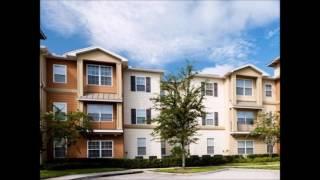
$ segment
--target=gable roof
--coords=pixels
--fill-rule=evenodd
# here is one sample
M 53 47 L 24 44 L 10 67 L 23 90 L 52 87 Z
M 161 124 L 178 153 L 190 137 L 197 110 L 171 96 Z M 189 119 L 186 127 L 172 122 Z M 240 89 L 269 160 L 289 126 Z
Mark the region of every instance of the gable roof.
M 273 60 L 268 66 L 270 67 L 274 67 L 276 64 L 280 63 L 280 56 L 279 56 Z
M 245 65 L 235 68 L 230 71 L 226 74 L 224 75 L 226 76 L 232 73 L 241 69 L 247 68 L 249 67 L 255 70 L 260 73 L 264 76 L 269 76 L 269 74 L 259 68 L 252 64 L 245 64 Z
M 125 58 L 121 56 L 110 51 L 98 46 L 92 46 L 84 48 L 83 48 L 71 51 L 69 51 L 63 54 L 63 56 L 77 56 L 75 55 L 79 54 L 92 51 L 97 50 L 99 50 L 106 53 L 107 54 L 109 54 L 121 60 L 122 61 L 128 62 L 126 61 L 129 61 Z
M 47 38 L 43 32 L 41 28 L 40 29 L 40 39 L 44 40 L 47 39 Z

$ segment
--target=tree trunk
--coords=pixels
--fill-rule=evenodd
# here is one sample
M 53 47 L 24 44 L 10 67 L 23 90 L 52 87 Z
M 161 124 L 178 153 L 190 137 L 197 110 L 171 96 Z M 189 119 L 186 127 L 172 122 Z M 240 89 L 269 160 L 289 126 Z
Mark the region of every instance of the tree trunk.
M 182 168 L 185 168 L 185 148 L 184 143 L 180 144 L 182 145 Z

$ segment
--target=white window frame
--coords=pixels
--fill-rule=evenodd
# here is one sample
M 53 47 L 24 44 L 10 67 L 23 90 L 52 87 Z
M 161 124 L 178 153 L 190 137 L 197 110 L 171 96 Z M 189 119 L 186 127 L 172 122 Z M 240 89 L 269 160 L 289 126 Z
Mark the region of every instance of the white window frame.
M 54 159 L 62 159 L 66 158 L 66 156 L 68 151 L 67 147 L 68 149 L 67 143 L 67 139 L 66 138 L 62 138 L 65 139 L 65 156 L 63 157 L 57 157 L 55 156 L 55 152 L 56 140 L 53 140 L 53 155 Z
M 255 154 L 255 150 L 254 146 L 255 148 L 254 140 L 238 140 L 237 143 L 237 154 L 239 154 L 239 149 L 238 151 L 239 147 L 239 141 L 244 141 L 245 143 L 244 142 L 245 147 L 244 145 L 245 153 L 242 155 L 248 155 L 247 152 L 247 142 L 250 141 L 252 142 L 252 150 L 253 148 L 252 154 Z
M 53 113 L 55 113 L 55 108 L 54 110 L 55 107 L 54 106 L 57 106 L 57 104 L 63 104 L 65 108 L 64 107 L 65 111 L 66 112 L 63 111 L 61 111 L 65 113 L 65 119 L 63 120 L 67 120 L 67 111 L 68 113 L 67 108 L 67 103 L 65 102 L 53 102 L 53 106 L 54 105 L 53 108 Z
M 92 64 L 87 64 L 86 67 L 86 84 L 89 86 L 109 86 L 109 87 L 113 86 L 113 66 L 104 65 Z M 89 79 L 88 68 L 90 65 L 93 66 L 98 66 L 98 70 L 99 74 L 98 73 L 99 84 L 90 84 L 88 83 Z M 110 67 L 111 69 L 111 85 L 102 85 L 101 82 L 101 67 Z M 108 77 L 110 76 L 106 76 L 104 77 Z
M 256 119 L 255 113 L 251 111 L 241 111 L 237 111 L 237 123 L 239 123 L 238 118 L 239 120 L 238 115 L 238 113 L 242 112 L 243 114 L 244 112 L 244 121 L 245 123 L 243 124 L 248 125 L 254 125 L 252 124 L 248 124 L 247 121 L 247 115 L 245 115 L 249 112 L 249 113 L 253 113 L 253 124 L 255 119 Z
M 147 138 L 143 137 L 138 137 L 137 140 L 137 150 L 136 148 L 137 152 L 137 156 L 146 156 L 147 154 Z M 145 147 L 145 154 L 143 155 L 139 155 L 138 147 L 139 148 L 140 147 Z M 139 146 L 138 139 L 145 139 L 145 146 Z
M 146 109 L 136 109 L 136 124 L 140 125 L 147 124 L 147 116 Z M 138 116 L 138 111 L 144 111 L 144 116 L 145 114 L 144 118 L 145 116 L 145 123 L 141 124 L 143 123 L 138 123 L 138 117 L 142 117 L 143 116 Z
M 205 96 L 214 96 L 214 83 L 212 82 L 207 82 L 209 83 L 205 83 Z M 207 84 L 211 84 L 212 86 L 212 95 L 207 95 Z M 209 90 L 210 90 L 210 89 L 209 88 Z
M 146 76 L 135 76 L 135 84 L 136 88 L 135 86 L 137 92 L 146 92 Z M 137 87 L 138 85 L 137 80 L 137 78 L 144 78 L 144 83 L 145 81 L 144 86 L 145 86 L 144 91 L 139 91 Z M 150 83 L 151 83 L 151 82 L 150 81 Z
M 205 125 L 208 126 L 214 126 L 214 112 L 208 112 L 206 115 L 205 119 L 206 123 Z M 208 124 L 208 114 L 212 114 L 212 124 Z
M 254 84 L 254 80 L 250 79 L 242 78 L 237 78 L 236 81 L 236 95 L 239 96 L 248 96 L 252 97 L 254 93 L 254 89 L 253 86 L 254 88 L 253 82 Z M 237 87 L 238 89 L 237 82 L 239 80 L 243 80 L 243 88 L 242 86 L 243 90 L 243 94 L 241 95 L 242 94 L 238 95 L 237 92 Z M 251 95 L 246 95 L 245 93 L 245 89 L 249 87 L 246 87 L 245 85 L 245 81 L 251 81 Z
M 264 87 L 264 93 L 265 97 L 269 97 L 267 98 L 274 97 L 272 96 L 273 92 L 272 87 L 273 89 L 273 87 L 271 83 L 266 83 Z M 267 86 L 270 85 L 271 87 L 270 92 L 271 90 L 271 95 L 269 96 L 267 96 Z
M 67 82 L 67 65 L 63 64 L 53 64 L 53 82 L 55 83 L 66 84 Z M 55 66 L 64 66 L 65 70 L 65 75 L 64 73 L 65 77 L 64 82 L 56 82 L 55 80 L 55 76 L 56 72 L 55 71 Z
M 114 144 L 113 140 L 87 140 L 87 158 L 94 159 L 95 159 L 95 157 L 89 157 L 89 150 L 98 150 L 96 149 L 89 149 L 89 142 L 99 142 L 99 157 L 96 158 L 112 158 L 114 157 Z M 112 146 L 111 150 L 112 152 L 112 156 L 110 157 L 102 157 L 102 150 L 110 150 L 108 149 L 101 149 L 102 145 L 101 145 L 102 143 L 100 142 L 111 142 Z
M 111 104 L 87 104 L 87 115 L 89 114 L 88 109 L 88 108 L 90 105 L 99 106 L 110 106 L 112 107 L 111 116 L 111 120 L 106 120 L 102 121 L 101 116 L 102 118 L 101 114 L 102 114 L 100 110 L 99 113 L 99 120 L 93 120 L 90 122 L 113 122 L 114 120 L 113 121 L 114 117 L 113 113 L 114 109 L 114 106 Z
M 214 144 L 215 140 L 214 142 L 214 138 L 207 138 L 207 154 L 211 155 L 214 154 L 215 154 L 214 151 L 214 146 L 215 148 Z M 208 140 L 211 139 L 213 140 L 213 147 L 212 145 L 213 149 L 213 153 L 208 153 L 208 146 L 209 148 L 208 144 Z M 210 145 L 210 147 L 211 147 L 211 146 Z

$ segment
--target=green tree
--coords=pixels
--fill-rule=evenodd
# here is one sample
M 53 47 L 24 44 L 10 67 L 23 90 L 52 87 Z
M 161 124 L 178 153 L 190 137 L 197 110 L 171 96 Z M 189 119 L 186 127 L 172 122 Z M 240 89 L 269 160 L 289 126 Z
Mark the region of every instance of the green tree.
M 279 115 L 278 113 L 266 112 L 259 112 L 256 120 L 255 121 L 254 126 L 255 126 L 253 130 L 252 130 L 250 134 L 254 136 L 259 136 L 257 137 L 263 138 L 264 142 L 265 143 L 270 146 L 273 147 L 274 147 L 275 143 L 281 142 L 280 141 L 280 130 Z M 271 158 L 272 154 L 271 148 L 268 152 L 268 153 Z
M 51 143 L 54 139 L 60 139 L 64 138 L 67 139 L 67 145 L 69 146 L 75 143 L 78 138 L 88 136 L 92 133 L 92 129 L 90 123 L 91 118 L 86 114 L 80 111 L 72 112 L 66 114 L 62 112 L 59 108 L 55 107 L 56 111 L 54 112 L 50 111 L 45 113 L 41 115 L 40 140 L 40 151 L 44 150 L 47 143 Z
M 204 113 L 203 96 L 201 92 L 201 86 L 197 87 L 191 85 L 191 82 L 197 73 L 193 71 L 193 66 L 189 63 L 176 75 L 170 75 L 166 77 L 161 82 L 161 89 L 164 93 L 156 97 L 151 99 L 155 103 L 153 108 L 160 111 L 160 115 L 151 121 L 156 122 L 156 126 L 151 134 L 156 137 L 157 136 L 166 141 L 171 145 L 176 146 L 180 146 L 181 150 L 180 152 L 182 160 L 182 167 L 185 167 L 186 150 L 186 146 L 199 140 L 195 136 L 198 129 L 198 125 L 197 118 L 201 117 Z

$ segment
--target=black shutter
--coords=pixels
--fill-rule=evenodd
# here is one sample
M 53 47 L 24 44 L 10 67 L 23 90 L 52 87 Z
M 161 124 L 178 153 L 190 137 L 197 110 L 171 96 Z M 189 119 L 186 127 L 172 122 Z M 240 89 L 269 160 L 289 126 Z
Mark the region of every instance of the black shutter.
M 218 84 L 216 83 L 214 83 L 214 96 L 217 97 L 218 97 Z
M 132 124 L 136 124 L 136 109 L 131 109 L 131 122 Z
M 146 77 L 146 92 L 151 92 L 151 86 L 150 77 Z
M 205 126 L 206 124 L 206 114 L 204 112 L 202 115 L 202 125 Z
M 135 76 L 131 76 L 131 91 L 136 91 L 136 87 Z
M 201 82 L 201 95 L 204 96 L 205 96 L 205 82 Z
M 219 126 L 219 123 L 218 112 L 214 112 L 214 122 L 215 126 Z
M 151 109 L 146 109 L 147 123 L 147 124 L 151 124 Z

